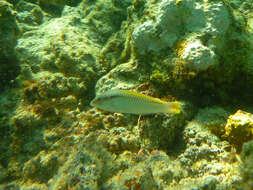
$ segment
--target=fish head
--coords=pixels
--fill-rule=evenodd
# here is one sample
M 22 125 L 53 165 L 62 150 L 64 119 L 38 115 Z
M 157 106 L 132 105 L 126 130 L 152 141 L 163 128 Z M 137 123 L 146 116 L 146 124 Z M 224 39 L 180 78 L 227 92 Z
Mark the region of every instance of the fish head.
M 115 105 L 118 105 L 119 100 L 116 100 L 118 99 L 114 97 L 116 96 L 111 96 L 104 94 L 106 95 L 99 95 L 94 98 L 91 102 L 90 105 L 97 108 L 108 111 L 114 112 L 115 110 Z
M 93 99 L 90 103 L 90 105 L 94 107 L 98 107 L 102 105 L 102 98 L 97 98 L 97 97 Z

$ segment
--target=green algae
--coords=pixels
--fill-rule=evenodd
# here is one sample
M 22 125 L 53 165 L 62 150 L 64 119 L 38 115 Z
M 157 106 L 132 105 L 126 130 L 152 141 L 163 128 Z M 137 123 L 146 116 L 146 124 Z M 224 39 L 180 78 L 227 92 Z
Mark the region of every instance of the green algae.
M 253 152 L 252 154 L 253 148 L 253 141 L 250 141 L 246 143 L 243 145 L 241 156 L 240 154 L 242 160 L 241 169 L 240 173 L 241 172 L 243 179 L 243 180 L 239 187 L 243 189 L 249 190 L 250 189 L 253 187 L 252 181 L 253 177 L 253 172 L 252 174 L 253 168 L 252 162 L 253 160 Z

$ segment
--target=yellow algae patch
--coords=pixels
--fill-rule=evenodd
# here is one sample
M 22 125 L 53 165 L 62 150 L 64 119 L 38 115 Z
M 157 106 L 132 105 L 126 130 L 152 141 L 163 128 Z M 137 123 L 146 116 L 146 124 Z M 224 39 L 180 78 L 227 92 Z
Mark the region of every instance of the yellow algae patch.
M 230 142 L 240 151 L 243 143 L 253 139 L 253 114 L 240 110 L 239 110 L 234 114 L 229 116 L 225 128 L 225 133 L 224 137 Z
M 181 57 L 183 54 L 184 50 L 187 45 L 187 40 L 182 40 L 178 41 L 175 45 L 175 53 L 179 56 Z

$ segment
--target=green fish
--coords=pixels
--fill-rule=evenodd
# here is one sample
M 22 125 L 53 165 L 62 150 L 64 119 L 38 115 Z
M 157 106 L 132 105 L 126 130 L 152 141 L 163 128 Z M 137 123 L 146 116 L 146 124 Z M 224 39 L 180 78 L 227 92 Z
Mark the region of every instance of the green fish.
M 181 103 L 179 102 L 166 102 L 161 100 L 157 98 L 155 98 L 135 92 L 127 90 L 123 90 L 117 89 L 119 90 L 111 90 L 99 95 L 98 95 L 91 101 L 90 105 L 106 111 L 113 112 L 127 113 L 131 114 L 144 115 L 160 113 L 171 113 L 176 114 L 180 113 Z

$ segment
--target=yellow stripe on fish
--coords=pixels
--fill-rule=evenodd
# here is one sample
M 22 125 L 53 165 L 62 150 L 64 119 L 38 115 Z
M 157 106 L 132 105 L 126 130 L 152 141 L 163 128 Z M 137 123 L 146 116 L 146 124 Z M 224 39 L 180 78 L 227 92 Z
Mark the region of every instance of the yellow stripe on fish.
M 161 100 L 157 98 L 155 98 L 139 93 L 127 90 L 121 90 L 117 89 L 119 90 L 114 90 L 108 91 L 102 94 L 98 95 L 91 101 L 90 105 L 106 111 L 115 112 L 143 115 L 161 113 L 172 113 L 176 114 L 180 113 L 181 102 L 166 102 Z

